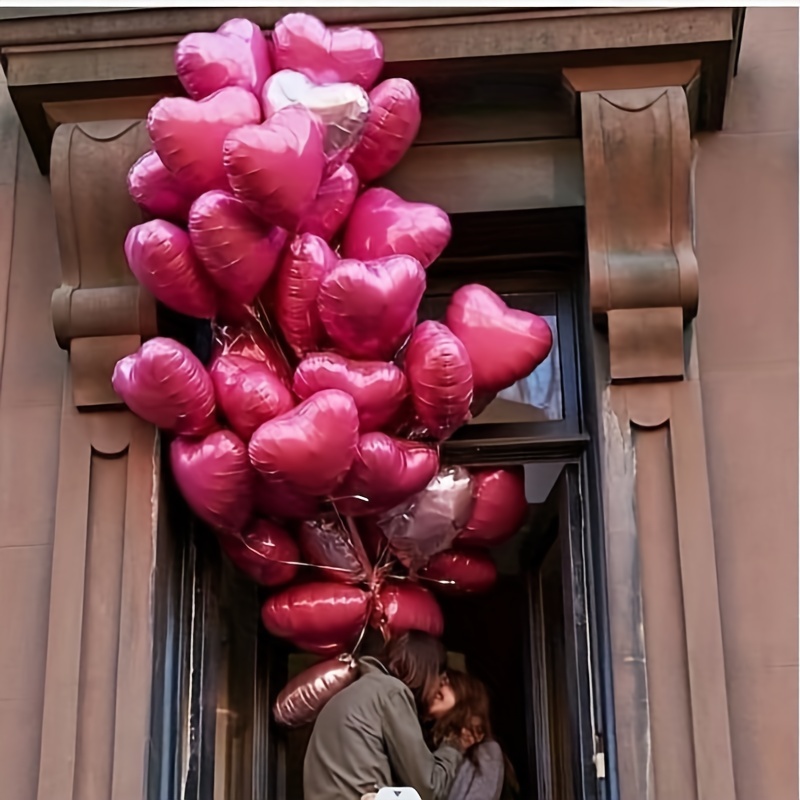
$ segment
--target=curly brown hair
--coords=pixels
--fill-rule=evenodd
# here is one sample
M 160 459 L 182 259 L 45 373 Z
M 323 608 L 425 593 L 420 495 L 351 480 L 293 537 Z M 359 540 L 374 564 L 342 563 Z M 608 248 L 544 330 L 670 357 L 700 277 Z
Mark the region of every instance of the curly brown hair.
M 458 737 L 463 729 L 470 729 L 480 740 L 493 738 L 490 715 L 490 702 L 488 692 L 483 682 L 463 672 L 448 669 L 446 676 L 455 696 L 456 702 L 454 708 L 435 723 L 431 735 L 434 746 L 439 747 L 442 742 L 451 737 Z M 472 761 L 477 760 L 473 747 L 466 754 Z

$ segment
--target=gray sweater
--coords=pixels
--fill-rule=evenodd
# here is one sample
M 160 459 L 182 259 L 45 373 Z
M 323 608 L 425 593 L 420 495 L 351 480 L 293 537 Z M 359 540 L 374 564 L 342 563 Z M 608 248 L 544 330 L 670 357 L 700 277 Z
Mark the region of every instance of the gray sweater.
M 499 800 L 502 794 L 505 772 L 503 755 L 500 747 L 495 741 L 487 741 L 478 745 L 475 749 L 478 765 L 474 764 L 472 760 L 466 759 L 462 762 L 448 796 L 448 800 Z
M 304 800 L 358 800 L 364 795 L 388 786 L 415 788 L 423 800 L 446 800 L 456 773 L 463 760 L 461 752 L 446 745 L 431 753 L 425 742 L 411 691 L 400 681 L 389 674 L 380 662 L 371 657 L 360 660 L 361 676 L 354 683 L 334 696 L 321 710 L 311 735 L 304 763 Z

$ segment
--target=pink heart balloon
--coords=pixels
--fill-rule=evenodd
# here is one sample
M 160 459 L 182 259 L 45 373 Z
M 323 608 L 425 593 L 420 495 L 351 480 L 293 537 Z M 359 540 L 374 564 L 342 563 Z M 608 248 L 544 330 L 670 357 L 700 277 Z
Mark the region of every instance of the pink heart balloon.
M 282 109 L 261 125 L 246 125 L 231 132 L 224 144 L 224 163 L 230 184 L 236 196 L 248 205 L 251 210 L 267 222 L 294 231 L 318 194 L 326 162 L 323 150 L 323 127 L 319 119 L 300 105 Z
M 440 256 L 450 239 L 452 230 L 448 216 L 443 210 L 430 204 L 407 202 L 388 189 L 377 187 L 366 190 L 356 201 L 345 229 L 342 245 L 343 257 L 366 261 L 396 254 L 408 255 L 416 259 L 426 268 Z
M 414 583 L 405 582 L 403 583 L 387 583 L 380 591 L 377 602 L 371 616 L 371 624 L 382 631 L 387 638 L 391 639 L 410 630 L 417 630 L 425 632 L 435 637 L 440 637 L 444 631 L 444 617 L 435 597 L 426 589 Z
M 290 69 L 298 71 L 317 83 L 351 82 L 368 89 L 373 85 L 383 66 L 383 46 L 373 33 L 359 28 L 351 27 L 329 29 L 317 18 L 304 13 L 292 13 L 284 16 L 275 25 L 272 37 L 274 62 L 277 69 Z
M 139 282 L 158 300 L 179 313 L 200 318 L 210 318 L 215 315 L 217 306 L 214 291 L 193 253 L 188 235 L 183 229 L 163 220 L 155 219 L 131 228 L 126 237 L 124 248 L 129 267 Z
M 322 238 L 305 232 L 294 239 L 279 268 L 275 294 L 275 310 L 276 318 L 286 341 L 295 353 L 301 357 L 320 346 L 324 337 L 324 330 L 317 308 L 317 300 L 321 282 L 335 266 L 338 260 L 335 254 Z
M 137 416 L 166 431 L 193 436 L 202 436 L 216 428 L 214 391 L 211 379 L 201 363 L 188 348 L 171 339 L 157 337 L 144 343 L 137 352 L 118 361 L 113 372 L 112 383 L 114 390 Z
M 433 556 L 426 567 L 420 571 L 419 577 L 431 582 L 431 587 L 444 594 L 468 594 L 485 593 L 493 587 L 497 580 L 497 569 L 491 557 L 486 551 L 479 548 L 461 548 L 444 551 Z
M 326 389 L 338 389 L 352 395 L 358 409 L 360 432 L 365 433 L 382 429 L 398 419 L 402 407 L 409 393 L 405 375 L 396 365 L 386 362 L 362 362 L 351 360 L 334 353 L 317 353 L 307 356 L 298 366 L 294 374 L 293 391 L 302 399 L 306 399 L 318 391 Z
M 175 480 L 186 502 L 198 517 L 215 529 L 230 532 L 240 532 L 249 519 L 253 508 L 253 472 L 247 456 L 247 447 L 232 431 L 219 430 L 199 440 L 180 437 L 172 442 L 170 448 L 170 461 Z
M 508 469 L 483 470 L 476 473 L 473 478 L 473 495 L 475 500 L 472 512 L 468 522 L 457 538 L 459 544 L 491 547 L 501 544 L 515 535 L 522 526 L 528 513 L 528 504 L 525 492 L 523 468 Z
M 285 584 L 294 579 L 298 571 L 299 550 L 295 542 L 287 532 L 272 522 L 261 519 L 255 519 L 242 534 L 220 534 L 218 538 L 223 550 L 237 568 L 252 580 L 261 585 L 271 587 Z
M 317 568 L 315 571 L 319 579 L 342 583 L 360 583 L 368 580 L 370 569 L 369 564 L 360 558 L 351 535 L 335 515 L 326 515 L 316 519 L 304 521 L 298 528 L 298 540 L 303 557 L 307 562 Z
M 169 172 L 155 152 L 150 150 L 138 159 L 130 169 L 127 178 L 128 191 L 133 200 L 148 214 L 178 222 L 184 222 L 188 215 L 194 196 Z
M 258 95 L 271 71 L 270 58 L 266 39 L 257 25 L 245 19 L 228 20 L 214 32 L 199 32 L 186 35 L 176 46 L 174 59 L 177 75 L 190 97 L 199 100 L 223 88 L 234 86 L 246 89 Z
M 279 110 L 295 104 L 300 104 L 317 116 L 324 126 L 324 148 L 329 172 L 334 170 L 348 159 L 361 138 L 369 113 L 369 98 L 364 89 L 353 83 L 331 83 L 323 85 L 316 84 L 301 73 L 291 70 L 282 70 L 269 78 L 265 84 L 261 96 L 262 108 L 265 119 L 269 120 Z
M 189 215 L 189 235 L 194 250 L 213 282 L 234 302 L 251 303 L 275 269 L 289 236 L 282 228 L 265 226 L 242 202 L 226 192 L 213 191 L 204 194 L 195 201 Z
M 328 242 L 336 235 L 353 207 L 359 188 L 359 180 L 354 168 L 348 164 L 344 164 L 323 181 L 314 201 L 301 221 L 298 229 L 298 233 L 310 233 L 318 236 Z
M 266 516 L 289 520 L 310 518 L 316 514 L 320 505 L 320 498 L 303 492 L 285 481 L 269 480 L 257 474 L 256 489 L 256 508 L 259 513 Z
M 249 449 L 251 461 L 260 474 L 268 479 L 289 482 L 302 492 L 313 495 L 326 495 L 332 492 L 345 475 L 352 463 L 358 443 L 358 418 L 356 406 L 349 394 L 335 390 L 325 390 L 314 395 L 292 410 L 261 425 L 251 438 Z
M 377 85 L 369 94 L 370 110 L 361 139 L 349 159 L 362 182 L 369 183 L 387 173 L 397 165 L 413 143 L 420 127 L 421 117 L 419 97 L 412 83 L 402 78 L 391 78 Z
M 210 372 L 219 406 L 232 428 L 244 441 L 248 441 L 257 428 L 265 422 L 294 408 L 294 400 L 286 386 L 267 366 L 248 359 L 230 355 L 217 358 L 211 365 Z
M 426 286 L 425 271 L 416 259 L 406 256 L 393 256 L 365 263 L 355 260 L 341 260 L 321 282 L 317 304 L 320 318 L 331 341 L 343 354 L 357 358 L 383 360 L 392 358 L 411 332 L 416 321 L 418 307 Z
M 452 332 L 442 324 L 430 320 L 417 326 L 406 350 L 404 364 L 410 387 L 413 406 L 418 418 L 432 436 L 439 439 L 446 438 L 469 419 L 469 411 L 473 393 L 472 369 L 466 348 Z
M 336 491 L 336 506 L 340 513 L 351 516 L 358 516 L 381 512 L 397 506 L 424 489 L 436 474 L 439 467 L 439 460 L 437 450 L 419 443 L 388 436 L 381 433 L 368 433 L 361 436 L 353 464 L 344 482 Z
M 502 299 L 487 287 L 476 283 L 460 287 L 453 295 L 446 313 L 446 324 L 465 345 L 472 364 L 475 390 L 484 393 L 495 393 L 511 386 L 528 375 L 545 360 L 551 349 L 553 341 L 552 332 L 546 320 L 532 313 L 509 308 Z
M 223 162 L 223 145 L 228 134 L 235 128 L 258 124 L 262 118 L 258 99 L 250 92 L 238 86 L 222 89 L 199 101 L 178 97 L 163 98 L 152 107 L 147 117 L 147 127 L 154 149 L 164 164 L 180 183 L 196 195 L 214 189 L 229 189 L 228 182 Z

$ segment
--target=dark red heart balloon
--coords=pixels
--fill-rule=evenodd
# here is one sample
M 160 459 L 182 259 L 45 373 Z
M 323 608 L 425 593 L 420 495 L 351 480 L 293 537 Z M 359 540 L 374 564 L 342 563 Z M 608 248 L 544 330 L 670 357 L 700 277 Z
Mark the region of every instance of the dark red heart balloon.
M 371 616 L 371 624 L 375 627 L 381 629 L 388 638 L 393 638 L 410 630 L 419 630 L 439 638 L 444 630 L 444 620 L 442 612 L 434 596 L 426 589 L 417 584 L 406 581 L 401 583 L 388 583 L 380 590 L 377 602 Z
M 293 580 L 298 571 L 299 553 L 298 547 L 287 532 L 272 522 L 262 519 L 255 519 L 243 534 L 219 534 L 219 539 L 221 547 L 236 567 L 252 580 L 261 585 L 270 587 L 285 584 Z
M 524 475 L 522 468 L 480 470 L 473 475 L 473 496 L 475 500 L 469 521 L 459 535 L 457 541 L 459 545 L 480 545 L 489 547 L 499 545 L 513 536 L 523 526 L 528 510 L 528 505 L 525 492 Z
M 427 565 L 419 573 L 420 579 L 426 579 L 426 584 L 437 591 L 447 594 L 483 593 L 489 591 L 497 581 L 497 569 L 491 557 L 486 551 L 479 548 L 456 548 L 433 555 Z
M 284 481 L 268 480 L 257 474 L 255 486 L 255 502 L 256 510 L 262 515 L 284 520 L 306 519 L 315 516 L 319 508 L 321 498 L 302 492 L 296 487 Z

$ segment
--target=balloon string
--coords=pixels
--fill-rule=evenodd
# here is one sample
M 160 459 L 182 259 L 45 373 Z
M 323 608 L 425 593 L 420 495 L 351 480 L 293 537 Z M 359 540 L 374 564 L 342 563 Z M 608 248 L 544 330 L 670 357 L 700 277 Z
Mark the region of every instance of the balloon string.
M 302 567 L 346 573 L 356 575 L 352 570 L 345 567 L 338 567 L 326 565 L 318 565 L 307 562 L 293 561 L 278 559 L 270 559 L 271 562 L 276 564 Z M 263 556 L 264 554 L 250 545 L 240 536 L 240 540 L 249 551 L 259 556 Z M 269 547 L 276 547 L 270 543 Z

